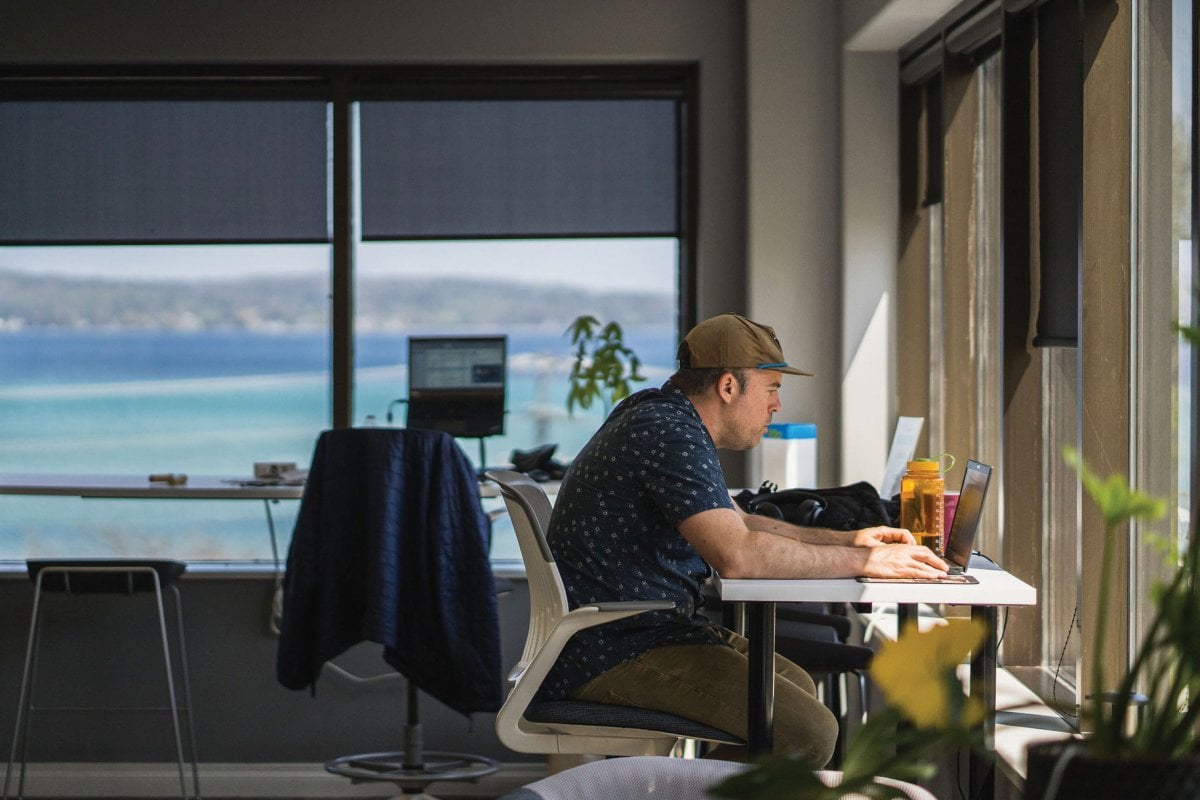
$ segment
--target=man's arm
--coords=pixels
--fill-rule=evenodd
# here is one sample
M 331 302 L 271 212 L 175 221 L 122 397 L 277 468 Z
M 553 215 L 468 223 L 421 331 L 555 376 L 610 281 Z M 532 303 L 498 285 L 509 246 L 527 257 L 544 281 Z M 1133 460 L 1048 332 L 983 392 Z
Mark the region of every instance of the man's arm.
M 844 531 L 795 525 L 781 520 L 761 515 L 750 514 L 739 508 L 735 508 L 747 528 L 787 537 L 810 544 L 823 545 L 858 546 L 875 546 L 888 543 L 917 544 L 911 533 L 904 529 L 881 526 L 852 531 Z
M 739 511 L 723 508 L 703 511 L 684 520 L 678 527 L 680 532 L 718 573 L 727 578 L 842 578 L 858 576 L 916 578 L 934 578 L 946 572 L 945 564 L 926 547 L 902 543 L 882 543 L 875 537 L 878 546 L 842 546 L 804 541 L 794 527 L 775 521 L 780 527 L 776 530 L 750 529 Z M 842 533 L 841 545 L 854 544 L 853 534 Z

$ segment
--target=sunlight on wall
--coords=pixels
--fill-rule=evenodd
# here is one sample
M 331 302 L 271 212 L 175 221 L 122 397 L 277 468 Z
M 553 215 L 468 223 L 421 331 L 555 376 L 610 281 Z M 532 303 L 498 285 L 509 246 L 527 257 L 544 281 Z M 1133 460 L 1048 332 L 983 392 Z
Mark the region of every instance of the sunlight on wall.
M 890 437 L 890 416 L 889 399 L 891 395 L 889 372 L 890 331 L 889 294 L 885 291 L 880 297 L 862 338 L 847 366 L 842 388 L 842 429 L 841 476 L 838 482 L 843 485 L 864 480 L 877 487 L 883 477 Z

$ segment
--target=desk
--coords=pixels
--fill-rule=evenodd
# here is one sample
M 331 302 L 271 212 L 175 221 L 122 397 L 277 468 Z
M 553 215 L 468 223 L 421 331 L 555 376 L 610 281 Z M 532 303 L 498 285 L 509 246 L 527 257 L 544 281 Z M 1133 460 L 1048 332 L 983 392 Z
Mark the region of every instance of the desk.
M 273 555 L 278 573 L 280 563 L 275 529 L 270 502 L 286 499 L 301 499 L 303 492 L 303 485 L 262 485 L 244 483 L 252 479 L 233 478 L 218 476 L 188 476 L 186 483 L 149 482 L 147 475 L 55 474 L 50 473 L 0 473 L 0 494 L 42 496 L 69 496 L 100 499 L 217 499 L 263 500 L 266 513 Z
M 714 586 L 723 601 L 745 603 L 747 607 L 747 637 L 751 642 L 747 701 L 749 716 L 748 744 L 752 756 L 770 752 L 773 745 L 775 606 L 777 602 L 897 603 L 901 624 L 915 617 L 916 604 L 970 605 L 972 618 L 983 619 L 990 632 L 983 647 L 972 656 L 971 675 L 988 708 L 995 705 L 995 676 L 997 664 L 997 608 L 1003 606 L 1031 606 L 1037 603 L 1036 590 L 985 559 L 974 557 L 968 571 L 980 581 L 976 585 L 863 583 L 852 579 L 790 580 L 747 579 L 728 580 L 714 575 Z M 973 756 L 970 766 L 972 797 L 991 797 L 990 768 Z M 985 727 L 985 744 L 991 748 L 995 723 L 990 717 Z
M 237 482 L 242 479 L 214 476 L 189 476 L 185 484 L 150 483 L 146 476 L 117 475 L 32 473 L 0 473 L 0 494 L 74 496 L 86 498 L 195 499 L 260 499 L 266 501 L 284 499 L 300 499 L 304 486 L 294 485 L 245 485 Z
M 56 474 L 52 473 L 0 473 L 0 495 L 62 496 L 98 499 L 153 499 L 262 500 L 266 514 L 276 578 L 276 595 L 280 592 L 282 572 L 271 503 L 280 500 L 299 500 L 302 496 L 304 487 L 300 485 L 257 485 L 243 483 L 252 479 L 217 476 L 188 476 L 186 483 L 172 485 L 165 482 L 150 482 L 147 475 Z M 273 608 L 271 622 L 273 626 L 279 613 Z

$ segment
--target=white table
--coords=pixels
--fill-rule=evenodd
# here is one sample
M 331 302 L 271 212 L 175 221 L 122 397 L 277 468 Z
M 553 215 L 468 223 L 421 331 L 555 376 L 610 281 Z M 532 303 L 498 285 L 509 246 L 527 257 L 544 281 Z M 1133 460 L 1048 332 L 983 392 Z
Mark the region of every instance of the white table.
M 271 503 L 281 500 L 299 500 L 302 496 L 304 487 L 300 485 L 263 484 L 248 476 L 244 477 L 189 475 L 184 483 L 151 482 L 148 474 L 137 475 L 115 474 L 0 473 L 0 495 L 63 496 L 102 499 L 186 499 L 263 500 L 276 572 L 280 572 L 280 560 Z
M 260 499 L 265 501 L 285 499 L 299 499 L 304 491 L 301 485 L 269 485 L 247 484 L 252 478 L 235 478 L 223 476 L 200 476 L 188 475 L 185 483 L 150 482 L 147 474 L 139 475 L 62 474 L 46 473 L 0 473 L 0 494 L 73 496 L 89 498 L 196 499 Z
M 997 659 L 997 608 L 1007 606 L 1031 606 L 1037 603 L 1037 590 L 982 557 L 973 557 L 968 572 L 977 578 L 978 584 L 939 583 L 935 584 L 865 583 L 853 579 L 789 580 L 745 579 L 732 580 L 714 576 L 714 585 L 723 601 L 747 604 L 747 637 L 751 643 L 747 703 L 749 718 L 748 744 L 752 756 L 771 752 L 773 742 L 775 604 L 781 602 L 896 603 L 901 624 L 915 618 L 917 603 L 970 606 L 972 618 L 983 619 L 990 633 L 980 651 L 974 654 L 971 663 L 972 682 L 988 708 L 994 708 Z M 992 793 L 991 766 L 973 756 L 970 767 L 971 797 L 990 797 Z M 985 729 L 985 743 L 991 748 L 995 721 L 989 716 Z

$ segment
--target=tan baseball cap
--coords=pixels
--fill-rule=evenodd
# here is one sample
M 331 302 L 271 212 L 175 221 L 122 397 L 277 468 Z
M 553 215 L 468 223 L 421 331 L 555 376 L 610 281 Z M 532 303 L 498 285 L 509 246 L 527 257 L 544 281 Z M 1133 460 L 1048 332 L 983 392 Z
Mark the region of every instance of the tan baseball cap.
M 686 336 L 677 351 L 680 369 L 731 368 L 767 369 L 793 375 L 810 376 L 814 374 L 788 365 L 783 355 L 782 348 L 772 328 L 735 314 L 723 314 L 698 323 Z

